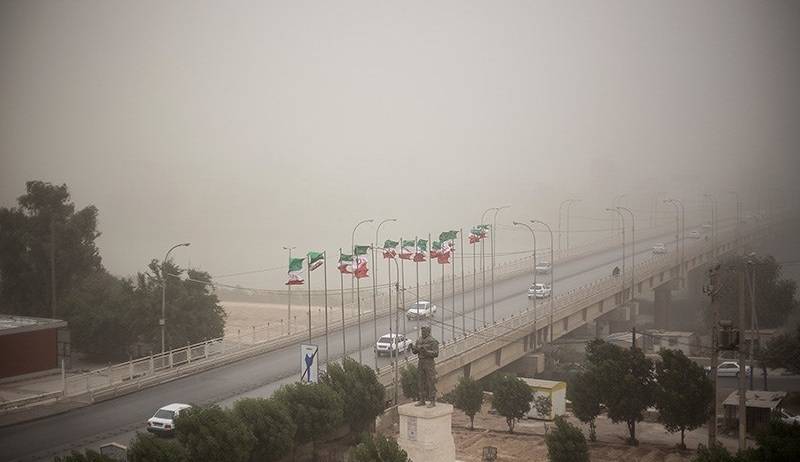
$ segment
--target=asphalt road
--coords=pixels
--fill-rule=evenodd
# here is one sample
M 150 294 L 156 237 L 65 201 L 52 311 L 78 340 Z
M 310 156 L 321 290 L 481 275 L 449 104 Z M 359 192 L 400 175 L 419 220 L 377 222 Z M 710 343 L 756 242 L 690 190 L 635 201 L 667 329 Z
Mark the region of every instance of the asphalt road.
M 230 405 L 234 400 L 247 396 L 268 396 L 281 385 L 295 381 L 300 370 L 298 346 L 291 346 L 283 349 L 170 382 L 132 394 L 46 418 L 0 429 L 0 460 L 46 460 L 71 449 L 97 445 L 106 441 L 126 442 L 139 430 L 143 430 L 146 419 L 159 407 L 172 402 Z M 554 266 L 555 290 L 556 294 L 582 285 L 609 274 L 615 265 L 621 265 L 620 250 L 614 249 L 559 265 Z M 529 274 L 495 284 L 495 316 L 497 320 L 530 307 L 526 292 L 532 278 Z M 456 295 L 455 300 L 457 314 L 453 321 L 451 316 L 452 300 L 444 299 L 445 309 L 437 313 L 438 324 L 434 322 L 433 335 L 448 342 L 454 334 L 450 326 L 455 321 L 457 335 L 461 330 L 461 295 Z M 364 363 L 374 366 L 372 314 L 367 312 L 361 326 L 364 344 L 361 353 Z M 483 307 L 472 309 L 472 292 L 466 294 L 466 324 L 468 329 L 472 327 L 474 318 L 479 326 L 483 320 Z M 358 359 L 358 325 L 344 331 L 350 356 Z M 342 331 L 329 334 L 330 359 L 339 358 L 342 353 Z M 650 257 L 652 244 L 664 238 L 640 241 L 637 245 L 637 261 Z M 417 321 L 404 321 L 401 315 L 401 331 L 416 339 Z M 378 318 L 378 337 L 389 331 L 388 316 Z M 313 341 L 321 346 L 320 355 L 324 359 L 324 339 L 316 337 Z M 549 309 L 549 299 L 540 300 L 540 309 Z M 415 294 L 406 292 L 406 304 L 412 303 Z M 447 326 L 443 337 L 441 329 L 442 311 Z M 388 364 L 389 358 L 379 358 L 378 365 Z M 490 305 L 486 310 L 487 321 L 492 319 Z M 478 304 L 482 299 L 482 291 L 478 288 Z M 487 304 L 490 304 L 490 291 L 487 289 Z M 434 302 L 440 302 L 435 293 Z

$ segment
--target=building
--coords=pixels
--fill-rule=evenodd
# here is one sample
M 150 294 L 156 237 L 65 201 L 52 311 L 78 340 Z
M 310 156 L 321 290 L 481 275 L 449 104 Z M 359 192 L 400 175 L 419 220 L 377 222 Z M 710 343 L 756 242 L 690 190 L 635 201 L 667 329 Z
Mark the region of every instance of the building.
M 650 337 L 651 352 L 656 353 L 664 349 L 680 350 L 688 357 L 702 356 L 700 337 L 693 332 L 685 331 L 647 330 L 646 335 Z
M 623 348 L 630 349 L 632 345 L 633 334 L 629 331 L 624 331 L 611 334 L 605 337 L 605 341 Z M 636 334 L 636 347 L 642 349 L 648 352 L 651 348 L 651 337 L 638 332 Z
M 757 430 L 762 426 L 768 424 L 770 420 L 782 407 L 782 401 L 786 396 L 786 392 L 780 391 L 752 391 L 748 390 L 745 394 L 746 412 L 746 426 L 748 433 L 752 433 Z M 738 426 L 738 407 L 739 401 L 738 392 L 734 391 L 723 401 L 725 426 L 731 428 Z
M 567 386 L 565 382 L 526 378 L 520 378 L 532 389 L 534 400 L 538 397 L 549 397 L 551 404 L 551 409 L 549 415 L 541 415 L 536 409 L 533 402 L 531 402 L 531 408 L 526 417 L 529 418 L 549 420 L 553 420 L 556 416 L 565 414 L 566 410 L 566 390 Z
M 54 319 L 0 315 L 0 373 L 0 380 L 49 373 L 60 368 L 63 359 L 65 367 L 69 367 L 70 344 L 66 321 Z

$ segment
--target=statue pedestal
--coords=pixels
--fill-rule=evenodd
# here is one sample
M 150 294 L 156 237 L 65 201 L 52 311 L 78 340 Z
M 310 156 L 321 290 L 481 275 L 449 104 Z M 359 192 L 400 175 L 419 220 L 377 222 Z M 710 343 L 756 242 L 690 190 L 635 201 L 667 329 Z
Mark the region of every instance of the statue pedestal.
M 399 420 L 399 432 L 398 443 L 408 454 L 409 458 L 415 462 L 455 462 L 455 447 L 451 429 L 453 406 L 445 403 L 439 403 L 433 408 L 422 406 L 417 407 L 413 403 L 398 406 Z

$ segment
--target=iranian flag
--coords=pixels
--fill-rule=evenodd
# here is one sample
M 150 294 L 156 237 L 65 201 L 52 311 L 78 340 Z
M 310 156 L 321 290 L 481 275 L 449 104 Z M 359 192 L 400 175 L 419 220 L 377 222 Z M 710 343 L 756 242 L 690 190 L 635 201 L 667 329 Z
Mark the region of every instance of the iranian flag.
M 391 240 L 386 240 L 383 247 L 383 258 L 389 258 L 393 259 L 397 256 L 396 247 L 398 246 L 399 242 Z
M 437 262 L 441 264 L 446 264 L 451 263 L 451 259 L 453 252 L 453 247 L 452 242 L 446 241 L 441 244 L 441 249 L 437 257 Z
M 441 242 L 439 241 L 433 241 L 431 246 L 430 257 L 431 258 L 438 258 L 442 248 Z
M 309 272 L 314 270 L 323 265 L 325 257 L 324 252 L 317 252 L 311 251 L 307 253 L 308 260 Z
M 469 240 L 469 244 L 474 244 L 487 237 L 487 231 L 491 226 L 487 224 L 482 224 L 477 226 L 470 231 Z
M 302 276 L 302 265 L 305 258 L 292 258 L 289 263 L 288 276 L 288 280 L 285 285 L 300 285 L 304 284 L 304 280 Z
M 354 260 L 353 255 L 341 254 L 339 260 L 337 267 L 341 273 L 346 274 L 352 274 L 354 266 L 353 264 Z
M 416 242 L 413 240 L 403 240 L 401 250 L 399 255 L 401 259 L 411 260 L 415 253 Z
M 427 251 L 427 245 L 428 241 L 423 239 L 419 239 L 416 244 L 415 254 L 413 254 L 413 261 L 419 263 L 417 262 L 422 262 L 426 261 L 425 258 L 425 254 Z
M 458 231 L 452 230 L 451 231 L 447 231 L 440 233 L 439 240 L 444 243 L 446 241 L 454 241 L 458 236 Z
M 367 253 L 371 246 L 356 246 L 354 250 L 355 250 L 356 261 L 354 262 L 356 266 L 355 269 L 354 274 L 357 279 L 368 277 L 368 265 Z

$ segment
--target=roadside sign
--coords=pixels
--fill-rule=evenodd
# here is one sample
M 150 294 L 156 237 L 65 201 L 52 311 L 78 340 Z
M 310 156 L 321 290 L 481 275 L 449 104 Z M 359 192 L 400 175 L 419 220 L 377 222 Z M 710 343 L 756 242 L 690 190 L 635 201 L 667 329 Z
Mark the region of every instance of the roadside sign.
M 317 383 L 319 374 L 318 353 L 318 346 L 311 344 L 301 344 L 301 374 L 300 381 L 303 383 Z

